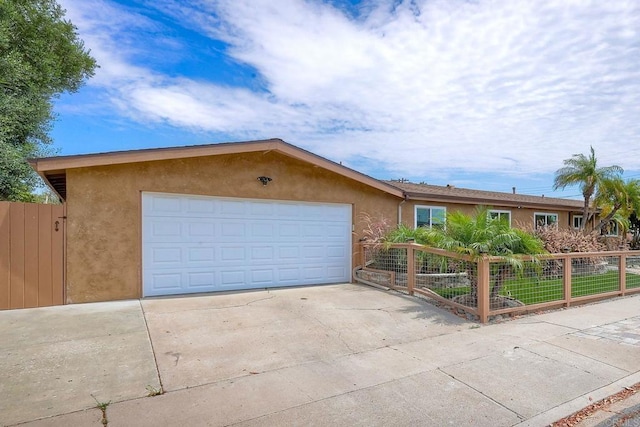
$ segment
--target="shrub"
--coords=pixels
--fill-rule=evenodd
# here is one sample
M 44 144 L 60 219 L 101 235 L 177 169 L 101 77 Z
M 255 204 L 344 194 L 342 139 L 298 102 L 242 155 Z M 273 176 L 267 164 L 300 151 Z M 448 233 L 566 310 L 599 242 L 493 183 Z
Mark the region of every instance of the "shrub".
M 598 236 L 593 234 L 585 234 L 581 231 L 575 230 L 560 229 L 554 226 L 540 227 L 535 230 L 530 230 L 531 233 L 540 238 L 543 242 L 545 250 L 551 253 L 572 252 L 596 252 L 605 250 L 605 246 L 598 240 Z
M 394 229 L 395 225 L 387 218 L 381 215 L 376 216 L 366 213 L 362 213 L 360 217 L 364 224 L 363 235 L 363 239 L 370 243 L 381 243 L 386 240 L 386 236 Z

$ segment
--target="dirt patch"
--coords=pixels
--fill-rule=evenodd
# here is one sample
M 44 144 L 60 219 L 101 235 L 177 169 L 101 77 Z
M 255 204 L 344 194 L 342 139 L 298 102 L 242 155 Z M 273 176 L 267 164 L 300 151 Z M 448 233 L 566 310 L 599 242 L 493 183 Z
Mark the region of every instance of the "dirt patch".
M 497 310 L 506 308 L 521 307 L 525 305 L 525 304 L 518 300 L 513 298 L 502 296 L 499 296 L 490 298 L 490 310 Z M 466 294 L 464 295 L 460 295 L 453 298 L 452 297 L 452 301 L 469 307 L 477 307 L 477 301 L 475 297 L 470 294 Z
M 577 425 L 591 415 L 599 411 L 607 410 L 608 407 L 614 403 L 625 400 L 640 390 L 640 383 L 637 383 L 630 387 L 626 387 L 619 392 L 606 398 L 594 403 L 571 415 L 555 422 L 550 425 L 553 427 L 572 427 Z M 612 426 L 623 425 L 627 419 L 623 416 L 618 420 L 623 424 L 612 424 Z

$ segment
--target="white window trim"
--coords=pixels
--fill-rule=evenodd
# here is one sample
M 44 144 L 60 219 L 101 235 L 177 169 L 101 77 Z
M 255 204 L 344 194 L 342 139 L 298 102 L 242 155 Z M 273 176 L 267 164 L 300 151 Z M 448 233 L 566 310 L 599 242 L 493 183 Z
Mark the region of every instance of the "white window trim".
M 419 208 L 428 209 L 440 209 L 444 211 L 445 226 L 446 224 L 446 216 L 447 210 L 445 206 L 425 205 L 415 205 L 414 208 L 414 228 L 418 228 L 417 221 L 418 223 L 418 212 L 417 212 Z M 430 229 L 433 225 L 434 224 L 430 224 Z M 432 218 L 431 216 L 430 220 L 432 223 Z
M 582 224 L 583 220 L 583 215 L 572 215 L 572 228 L 574 229 L 578 229 L 581 227 L 576 227 L 575 220 L 576 222 L 576 219 L 580 218 L 580 221 Z
M 558 226 L 559 220 L 559 215 L 558 213 L 550 212 L 534 212 L 533 218 L 534 222 L 534 228 L 538 229 L 538 224 L 536 220 L 536 216 L 541 215 L 548 216 L 552 216 L 552 215 L 556 217 L 555 225 Z M 544 225 L 548 225 L 550 224 L 546 224 Z
M 510 210 L 504 210 L 490 209 L 489 212 L 489 214 L 495 213 L 500 214 L 508 214 L 508 218 L 509 220 L 508 222 L 510 227 L 511 225 L 511 223 L 512 215 Z

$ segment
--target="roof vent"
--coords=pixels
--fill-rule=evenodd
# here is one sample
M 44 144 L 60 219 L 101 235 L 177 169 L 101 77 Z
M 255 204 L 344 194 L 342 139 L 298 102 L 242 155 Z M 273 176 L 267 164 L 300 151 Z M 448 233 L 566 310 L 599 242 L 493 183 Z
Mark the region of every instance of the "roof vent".
M 450 184 L 446 184 L 448 185 L 446 187 L 451 189 L 454 188 L 455 188 L 455 186 Z
M 514 187 L 516 186 L 512 187 L 512 190 L 513 194 L 516 194 L 516 187 Z

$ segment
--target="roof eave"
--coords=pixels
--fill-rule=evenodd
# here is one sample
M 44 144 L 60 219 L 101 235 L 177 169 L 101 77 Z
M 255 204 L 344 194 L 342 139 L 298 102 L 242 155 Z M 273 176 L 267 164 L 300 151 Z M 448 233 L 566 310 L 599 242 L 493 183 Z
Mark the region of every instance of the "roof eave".
M 546 209 L 554 209 L 566 211 L 578 211 L 582 209 L 577 206 L 573 206 L 549 203 L 538 203 L 526 201 L 514 201 L 477 198 L 453 195 L 430 195 L 412 192 L 405 192 L 409 200 L 443 202 L 467 204 L 490 206 L 505 206 L 517 208 Z
M 287 143 L 279 139 L 213 144 L 197 146 L 161 148 L 93 154 L 28 159 L 29 165 L 60 195 L 59 191 L 55 189 L 47 177 L 49 172 L 61 172 L 69 169 L 141 162 L 167 160 L 240 153 L 276 151 L 290 157 L 305 161 L 397 197 L 404 198 L 404 192 L 398 188 L 300 148 Z

